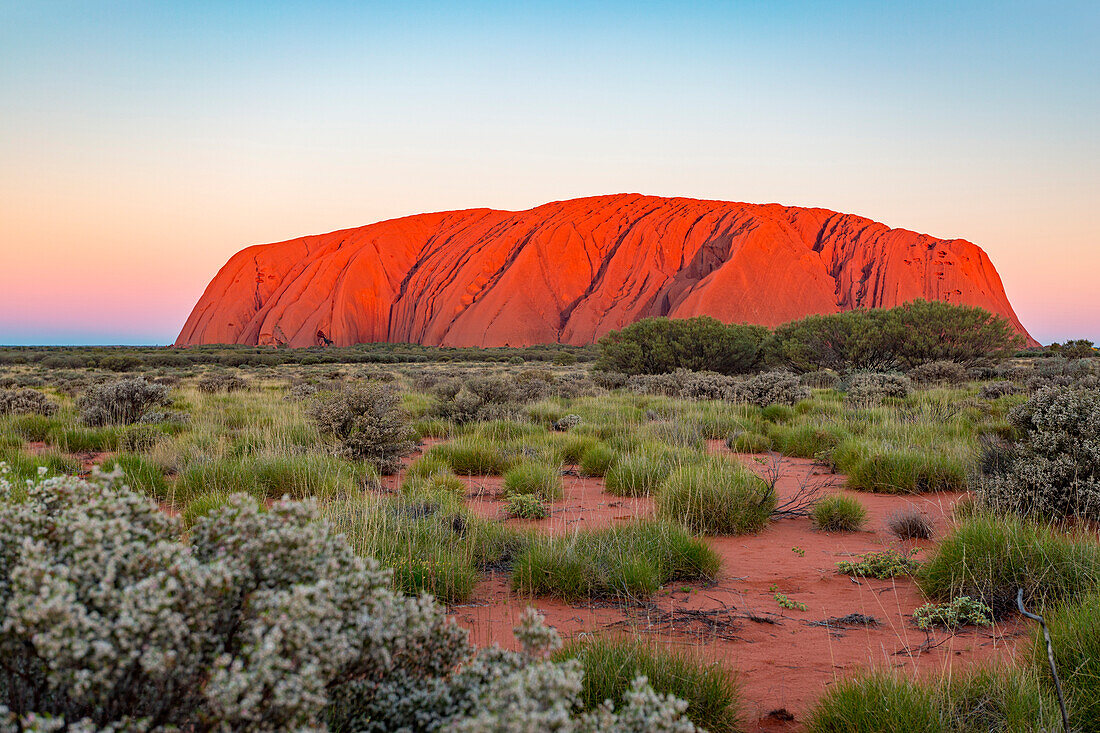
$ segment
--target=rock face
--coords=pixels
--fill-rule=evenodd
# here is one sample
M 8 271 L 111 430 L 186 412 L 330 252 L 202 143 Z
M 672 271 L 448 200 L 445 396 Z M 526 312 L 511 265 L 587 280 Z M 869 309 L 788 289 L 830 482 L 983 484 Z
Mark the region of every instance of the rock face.
M 980 248 L 964 239 L 943 240 L 829 210 L 623 194 L 555 202 L 520 212 L 479 209 L 416 215 L 332 233 L 249 247 L 234 255 L 209 284 L 178 337 L 177 345 L 224 343 L 304 346 L 382 341 L 451 346 L 519 346 L 543 343 L 585 344 L 646 316 L 713 316 L 725 322 L 746 322 L 773 326 L 810 314 L 893 306 L 918 298 L 979 306 L 1008 318 L 1021 334 L 1028 336 L 1012 309 L 993 264 Z

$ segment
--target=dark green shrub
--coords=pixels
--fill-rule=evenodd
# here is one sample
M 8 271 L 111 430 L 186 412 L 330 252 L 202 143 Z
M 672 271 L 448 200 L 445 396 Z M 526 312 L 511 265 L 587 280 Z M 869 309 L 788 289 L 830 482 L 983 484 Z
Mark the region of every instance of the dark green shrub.
M 543 499 L 534 494 L 514 494 L 509 496 L 506 505 L 506 510 L 509 516 L 522 519 L 544 519 L 550 516 L 550 511 Z
M 738 374 L 751 372 L 760 364 L 763 344 L 768 335 L 767 329 L 761 326 L 739 325 L 726 325 L 711 317 L 704 316 L 688 319 L 648 318 L 607 334 L 598 342 L 599 354 L 595 366 L 597 370 L 634 374 L 660 374 L 682 369 L 717 372 L 723 374 Z
M 838 572 L 856 577 L 871 577 L 879 579 L 886 579 L 899 576 L 913 574 L 920 568 L 920 564 L 912 558 L 912 554 L 903 554 L 895 550 L 886 550 L 877 552 L 866 553 L 857 561 L 842 561 L 837 563 Z

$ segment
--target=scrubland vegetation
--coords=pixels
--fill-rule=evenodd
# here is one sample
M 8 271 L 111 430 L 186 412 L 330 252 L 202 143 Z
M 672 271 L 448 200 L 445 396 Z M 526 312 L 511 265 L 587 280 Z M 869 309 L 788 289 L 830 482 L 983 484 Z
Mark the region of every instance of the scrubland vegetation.
M 594 630 L 565 644 L 533 614 L 522 617 L 518 651 L 471 648 L 445 607 L 477 602 L 483 582 L 494 577 L 517 599 L 652 611 L 672 593 L 693 593 L 745 573 L 722 539 L 770 533 L 777 522 L 800 522 L 815 535 L 836 540 L 881 532 L 882 549 L 824 561 L 824 572 L 857 582 L 914 583 L 924 598 L 900 622 L 933 634 L 963 633 L 1016 620 L 1018 590 L 1029 610 L 1046 616 L 1074 730 L 1099 730 L 1100 512 L 1100 364 L 1079 343 L 1018 357 L 1012 333 L 980 311 L 917 302 L 891 311 L 813 317 L 772 330 L 701 319 L 636 323 L 590 349 L 443 350 L 380 344 L 341 350 L 0 350 L 0 610 L 0 730 L 158 729 L 513 730 L 547 727 L 556 730 L 744 730 L 751 725 L 738 671 L 677 644 Z M 1014 663 L 928 677 L 873 668 L 830 687 L 800 719 L 811 731 L 1058 731 L 1061 716 L 1039 631 Z M 608 508 L 632 501 L 638 514 L 602 525 L 560 524 L 576 481 L 595 485 Z M 843 477 L 853 494 L 805 482 L 779 490 L 776 456 L 796 458 Z M 782 587 L 780 613 L 812 613 L 797 589 Z M 936 522 L 914 502 L 936 496 L 956 509 Z M 893 513 L 872 515 L 869 505 L 896 496 Z M 114 477 L 89 474 L 94 463 Z

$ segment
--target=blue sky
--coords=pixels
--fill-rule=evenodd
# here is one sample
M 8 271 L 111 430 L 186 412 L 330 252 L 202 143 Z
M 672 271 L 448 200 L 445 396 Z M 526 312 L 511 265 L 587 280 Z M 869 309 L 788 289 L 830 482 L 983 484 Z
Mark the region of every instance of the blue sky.
M 1043 342 L 1084 335 L 1100 340 L 1100 216 L 1100 3 L 599 3 L 236 3 L 68 2 L 0 3 L 0 256 L 0 342 L 171 342 L 209 278 L 233 252 L 249 244 L 338 229 L 416 212 L 482 206 L 520 210 L 550 200 L 624 191 L 833 208 L 942 237 L 966 237 L 988 251 L 1024 324 Z

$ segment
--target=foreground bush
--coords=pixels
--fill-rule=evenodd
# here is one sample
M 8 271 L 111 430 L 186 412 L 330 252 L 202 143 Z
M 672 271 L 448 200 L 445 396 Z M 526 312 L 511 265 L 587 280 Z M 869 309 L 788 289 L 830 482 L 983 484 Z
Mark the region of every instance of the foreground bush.
M 92 427 L 116 424 L 132 424 L 137 422 L 152 408 L 169 404 L 168 389 L 165 385 L 151 383 L 140 377 L 92 387 L 78 399 L 77 404 L 81 422 Z
M 1051 388 L 1043 390 L 1009 412 L 1009 421 L 1023 437 L 1013 445 L 1000 448 L 1001 454 L 983 461 L 987 473 L 981 481 L 979 494 L 982 501 L 993 508 L 1050 518 L 1074 516 L 1100 521 L 1100 390 L 1080 390 L 1069 388 Z
M 789 372 L 783 371 L 773 371 L 759 374 L 739 384 L 737 390 L 737 398 L 761 407 L 767 407 L 771 405 L 793 405 L 810 397 L 812 393 L 809 387 L 803 386 L 797 376 Z
M 539 537 L 520 553 L 513 568 L 512 583 L 517 590 L 534 595 L 553 595 L 569 600 L 617 597 L 645 599 L 666 582 L 708 579 L 715 577 L 720 565 L 719 557 L 702 541 L 693 537 L 679 526 L 656 522 L 636 522 L 601 530 L 583 531 L 567 537 Z
M 717 663 L 707 664 L 688 651 L 669 649 L 628 638 L 597 638 L 587 641 L 575 641 L 567 644 L 553 656 L 555 660 L 578 659 L 584 668 L 582 700 L 586 709 L 595 710 L 607 699 L 618 703 L 630 688 L 631 680 L 642 674 L 657 692 L 672 695 L 687 702 L 686 716 L 695 724 L 711 733 L 734 733 L 743 729 L 740 708 L 740 692 L 737 678 Z
M 399 394 L 390 386 L 375 382 L 369 382 L 356 388 L 323 395 L 311 406 L 310 413 L 320 430 L 336 439 L 338 454 L 352 459 L 369 461 L 381 474 L 395 473 L 400 467 L 402 458 L 414 450 L 408 416 L 401 407 Z
M 977 515 L 966 519 L 936 547 L 935 553 L 918 574 L 918 582 L 924 594 L 938 601 L 950 601 L 960 596 L 970 596 L 987 604 L 998 615 L 1014 611 L 1017 588 L 1023 588 L 1028 606 L 1038 608 L 1086 594 L 1100 582 L 1100 545 L 1086 538 L 1075 538 L 1013 516 Z
M 1056 704 L 1043 691 L 1035 675 L 1027 671 L 993 668 L 953 674 L 933 682 L 921 682 L 887 673 L 876 673 L 842 682 L 829 690 L 810 713 L 806 729 L 812 733 L 1033 733 L 1060 730 L 1061 722 Z
M 680 716 L 687 704 L 655 693 L 641 680 L 636 681 L 617 714 L 607 707 L 590 714 L 581 711 L 582 668 L 576 662 L 553 663 L 542 656 L 560 641 L 533 612 L 525 614 L 516 632 L 527 652 L 513 653 L 494 648 L 473 654 L 464 634 L 429 597 L 403 598 L 390 592 L 387 574 L 355 556 L 344 539 L 316 520 L 308 504 L 278 503 L 264 511 L 248 498 L 236 497 L 196 521 L 185 544 L 176 523 L 145 498 L 115 485 L 60 478 L 31 483 L 22 501 L 12 501 L 11 485 L 0 480 L 0 716 L 4 729 L 151 730 L 398 730 L 498 731 L 551 729 L 563 731 L 694 731 Z
M 729 535 L 758 532 L 766 526 L 777 503 L 776 493 L 762 479 L 743 467 L 724 460 L 711 460 L 698 464 L 683 466 L 672 471 L 657 497 L 657 513 L 660 518 L 672 522 L 679 522 L 696 534 Z

